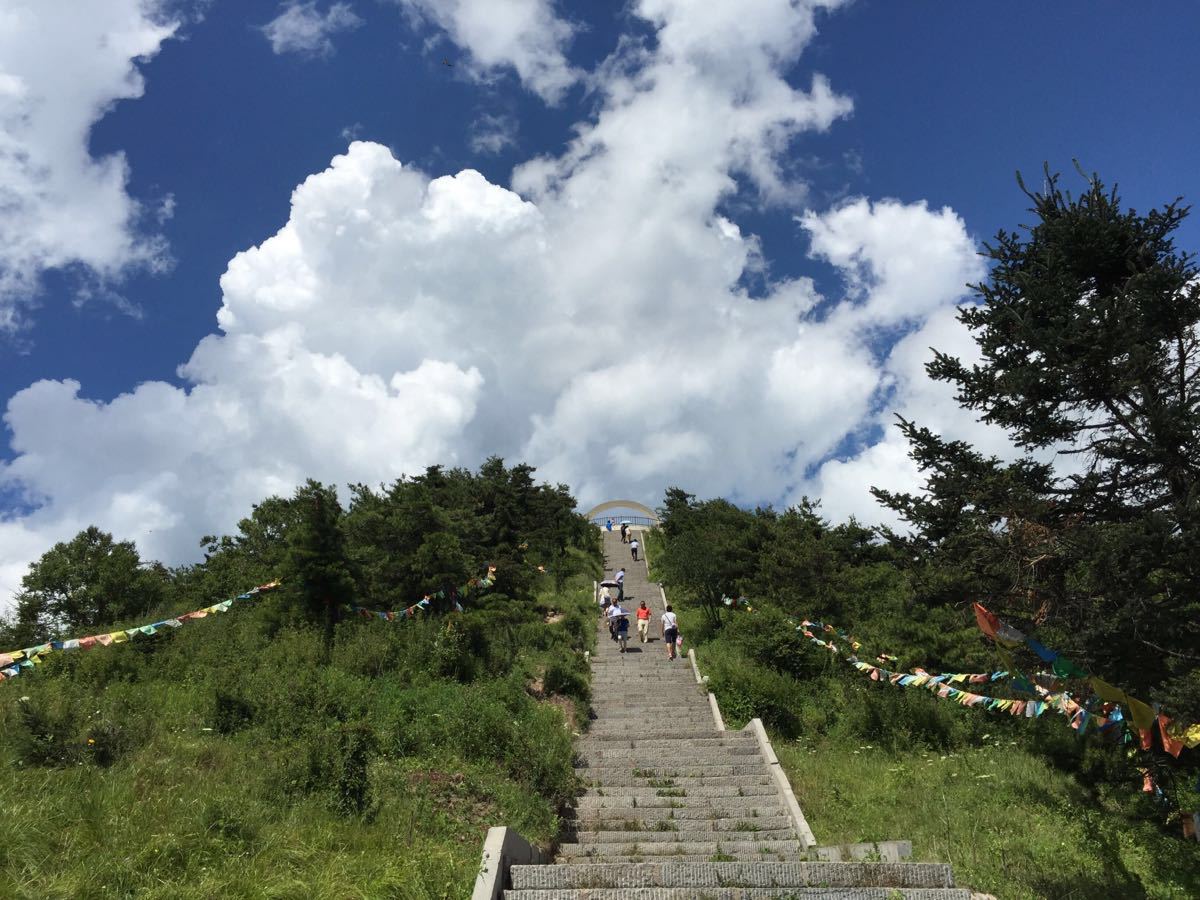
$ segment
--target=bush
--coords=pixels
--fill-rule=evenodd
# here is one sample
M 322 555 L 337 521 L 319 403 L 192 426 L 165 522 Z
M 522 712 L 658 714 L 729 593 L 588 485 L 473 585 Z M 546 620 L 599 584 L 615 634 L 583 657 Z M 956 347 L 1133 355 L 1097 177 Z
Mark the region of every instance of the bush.
M 215 731 L 223 735 L 233 734 L 250 724 L 253 718 L 254 706 L 241 696 L 218 688 L 213 693 L 212 708 L 209 719 Z
M 762 665 L 797 678 L 811 678 L 829 669 L 828 653 L 815 652 L 814 647 L 795 628 L 788 617 L 774 607 L 759 607 L 752 613 L 734 613 L 721 633 L 722 637 L 752 660 Z
M 66 695 L 49 695 L 43 698 L 22 697 L 16 704 L 16 725 L 9 736 L 14 755 L 20 764 L 35 766 L 65 766 L 73 763 L 82 757 L 84 744 L 78 738 L 82 716 L 78 702 Z
M 372 797 L 369 770 L 370 760 L 377 747 L 375 736 L 370 726 L 365 722 L 358 722 L 340 727 L 336 756 L 333 764 L 332 781 L 335 807 L 341 814 L 361 816 L 370 809 Z
M 800 733 L 800 696 L 799 683 L 793 678 L 755 662 L 739 650 L 716 644 L 709 644 L 704 647 L 699 660 L 701 671 L 710 678 L 710 689 L 717 693 L 723 716 L 740 724 L 757 717 L 786 737 L 794 737 Z
M 589 674 L 581 656 L 572 655 L 565 658 L 555 660 L 547 667 L 544 677 L 544 687 L 547 692 L 569 697 L 583 704 L 587 704 L 591 698 Z

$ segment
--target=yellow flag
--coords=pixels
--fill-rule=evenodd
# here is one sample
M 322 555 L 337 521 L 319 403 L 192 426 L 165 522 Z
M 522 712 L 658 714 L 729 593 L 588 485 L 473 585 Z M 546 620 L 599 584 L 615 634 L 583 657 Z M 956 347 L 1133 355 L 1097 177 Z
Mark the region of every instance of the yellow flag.
M 124 630 L 114 632 L 109 635 L 113 643 L 128 642 L 129 637 Z
M 1098 678 L 1094 677 L 1089 680 L 1093 688 L 1102 699 L 1108 702 L 1123 703 L 1128 704 L 1127 695 L 1121 689 L 1117 688 Z
M 1200 746 L 1200 724 L 1194 724 L 1187 726 L 1173 723 L 1167 727 L 1168 735 L 1173 739 L 1182 742 L 1190 749 Z
M 1132 697 L 1126 695 L 1126 701 L 1131 713 L 1132 718 L 1136 727 L 1140 730 L 1147 730 L 1153 727 L 1155 719 L 1155 715 L 1151 707 L 1144 703 Z

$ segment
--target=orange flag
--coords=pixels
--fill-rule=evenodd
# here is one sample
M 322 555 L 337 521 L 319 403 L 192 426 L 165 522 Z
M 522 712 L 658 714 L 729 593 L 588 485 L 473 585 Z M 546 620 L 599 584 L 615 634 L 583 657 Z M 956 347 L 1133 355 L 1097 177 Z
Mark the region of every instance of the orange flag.
M 1172 720 L 1161 714 L 1157 717 L 1161 737 L 1164 749 L 1175 757 L 1178 758 L 1184 746 L 1182 742 L 1173 738 L 1169 735 L 1167 727 Z

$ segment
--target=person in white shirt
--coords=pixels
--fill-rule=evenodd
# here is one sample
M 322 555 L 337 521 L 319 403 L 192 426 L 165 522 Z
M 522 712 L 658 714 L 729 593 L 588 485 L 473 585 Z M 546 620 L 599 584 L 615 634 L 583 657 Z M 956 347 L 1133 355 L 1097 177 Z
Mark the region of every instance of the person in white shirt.
M 640 545 L 639 541 L 635 538 L 630 541 L 630 547 L 633 561 L 638 561 L 638 556 Z
M 616 574 L 614 578 L 618 585 L 618 591 L 617 602 L 621 602 L 624 598 L 624 589 L 625 569 L 622 567 Z
M 666 644 L 668 658 L 672 660 L 676 659 L 676 644 L 678 637 L 678 628 L 676 616 L 671 605 L 668 604 L 660 619 L 660 628 L 662 637 Z
M 625 653 L 627 648 L 629 623 L 627 610 L 622 607 L 619 601 L 609 609 L 608 614 L 610 626 L 610 632 L 619 644 L 621 653 Z

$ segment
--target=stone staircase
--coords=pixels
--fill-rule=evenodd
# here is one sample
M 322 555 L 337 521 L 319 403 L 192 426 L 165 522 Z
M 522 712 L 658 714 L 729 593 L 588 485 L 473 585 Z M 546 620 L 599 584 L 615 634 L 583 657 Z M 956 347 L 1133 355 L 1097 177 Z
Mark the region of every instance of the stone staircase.
M 621 654 L 602 623 L 598 625 L 598 649 L 592 660 L 594 722 L 578 744 L 576 771 L 586 785 L 553 865 L 512 865 L 507 900 L 681 900 L 685 898 L 836 898 L 852 900 L 969 900 L 971 892 L 954 888 L 950 867 L 942 864 L 819 861 L 853 854 L 807 846 L 775 778 L 756 731 L 723 731 L 687 657 L 669 661 L 657 630 L 664 600 L 658 586 L 650 583 L 645 562 L 634 563 L 615 531 L 604 535 L 607 573 L 626 566 L 626 605 L 632 610 L 644 598 L 654 612 L 650 643 L 639 644 L 632 623 L 629 653 Z

